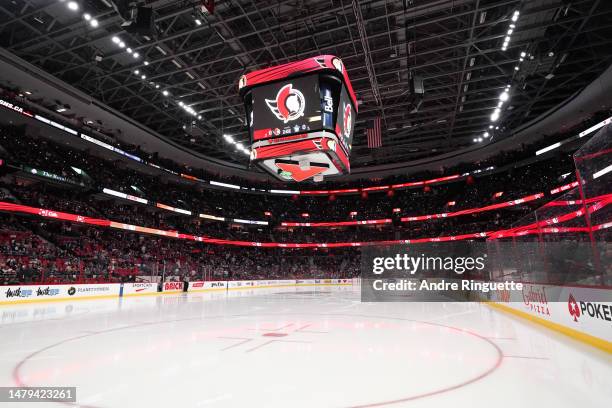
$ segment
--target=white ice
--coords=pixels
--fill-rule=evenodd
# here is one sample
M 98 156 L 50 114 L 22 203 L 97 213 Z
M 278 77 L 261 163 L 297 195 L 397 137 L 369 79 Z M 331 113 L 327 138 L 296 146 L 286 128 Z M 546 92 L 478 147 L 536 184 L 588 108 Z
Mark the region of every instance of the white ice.
M 301 288 L 286 292 L 277 288 L 209 294 L 188 294 L 62 302 L 0 307 L 0 386 L 77 386 L 78 407 L 285 407 L 539 407 L 612 407 L 612 357 L 545 329 L 477 303 L 359 303 L 359 293 L 349 288 Z M 59 403 L 37 404 L 34 408 L 69 406 Z M 23 408 L 28 404 L 0 404 L 0 408 L 11 406 Z

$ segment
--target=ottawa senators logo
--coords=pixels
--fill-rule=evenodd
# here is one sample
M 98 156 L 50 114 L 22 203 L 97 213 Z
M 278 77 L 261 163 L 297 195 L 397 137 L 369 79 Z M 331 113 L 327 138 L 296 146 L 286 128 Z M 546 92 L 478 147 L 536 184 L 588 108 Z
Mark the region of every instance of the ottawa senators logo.
M 275 100 L 265 99 L 267 105 L 277 118 L 285 123 L 295 120 L 304 115 L 305 101 L 303 94 L 298 90 L 292 88 L 292 84 L 289 84 L 282 87 L 278 92 Z
M 343 133 L 345 138 L 349 138 L 352 128 L 351 130 L 352 122 L 351 120 L 352 116 L 352 112 L 350 104 L 345 104 L 344 107 L 343 112 L 344 110 L 343 119 Z

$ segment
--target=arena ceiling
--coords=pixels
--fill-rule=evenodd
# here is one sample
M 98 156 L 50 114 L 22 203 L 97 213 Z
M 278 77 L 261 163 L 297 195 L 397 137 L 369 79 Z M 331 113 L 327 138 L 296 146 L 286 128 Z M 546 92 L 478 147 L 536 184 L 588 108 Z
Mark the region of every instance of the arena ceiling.
M 124 20 L 107 0 L 77 0 L 77 10 L 70 0 L 8 0 L 0 2 L 0 45 L 28 61 L 182 145 L 210 157 L 246 165 L 249 157 L 226 140 L 224 133 L 245 144 L 248 138 L 244 123 L 242 102 L 237 92 L 237 81 L 244 72 L 321 54 L 333 54 L 343 58 L 360 103 L 351 161 L 353 167 L 403 162 L 447 153 L 507 136 L 509 132 L 569 98 L 603 72 L 612 62 L 612 2 L 607 0 L 373 0 L 268 0 L 217 0 L 213 14 L 199 11 L 200 1 L 148 0 L 146 4 L 154 9 L 155 32 L 147 35 L 127 33 L 122 27 Z M 383 147 L 368 149 L 364 131 L 376 116 L 382 119 Z M 410 74 L 424 78 L 425 98 L 417 112 L 413 112 L 414 98 L 409 89 Z M 492 118 L 507 85 L 512 86 L 495 122 Z

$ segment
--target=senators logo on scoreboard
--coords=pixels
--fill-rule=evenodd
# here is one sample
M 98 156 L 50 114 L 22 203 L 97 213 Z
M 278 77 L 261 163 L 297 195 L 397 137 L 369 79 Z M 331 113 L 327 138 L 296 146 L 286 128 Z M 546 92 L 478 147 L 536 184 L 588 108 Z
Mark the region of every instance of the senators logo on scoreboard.
M 352 110 L 350 104 L 346 103 L 344 104 L 343 113 L 343 133 L 345 138 L 349 138 L 351 134 L 352 128 L 352 123 L 351 119 L 352 115 Z
M 280 89 L 277 94 L 275 100 L 265 99 L 266 104 L 277 118 L 285 123 L 298 119 L 304 115 L 305 103 L 305 99 L 302 93 L 298 90 L 293 88 L 293 84 L 287 84 Z

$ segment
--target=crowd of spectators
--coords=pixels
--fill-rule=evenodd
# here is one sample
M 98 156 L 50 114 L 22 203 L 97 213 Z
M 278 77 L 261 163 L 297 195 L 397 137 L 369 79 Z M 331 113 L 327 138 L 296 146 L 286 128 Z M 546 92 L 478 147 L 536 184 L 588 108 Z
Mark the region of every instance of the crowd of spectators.
M 358 275 L 359 257 L 355 250 L 327 251 L 247 248 L 219 246 L 205 246 L 192 242 L 160 237 L 147 236 L 131 232 L 92 228 L 60 221 L 22 218 L 17 222 L 3 221 L 0 233 L 0 284 L 79 282 L 123 282 L 141 280 L 193 280 L 250 279 L 287 279 L 337 277 L 352 277 Z M 53 237 L 53 242 L 49 242 L 32 232 L 43 230 Z
M 342 195 L 326 197 L 280 196 L 205 189 L 201 186 L 173 180 L 171 176 L 139 171 L 136 165 L 119 160 L 109 161 L 80 150 L 27 134 L 25 127 L 0 127 L 0 157 L 10 164 L 31 167 L 53 173 L 70 181 L 66 182 L 23 174 L 23 170 L 10 172 L 5 169 L 0 182 L 0 197 L 6 201 L 142 226 L 217 238 L 263 242 L 345 242 L 391 240 L 446 236 L 502 229 L 510 226 L 533 208 L 529 204 L 509 209 L 456 217 L 406 223 L 397 222 L 398 217 L 430 214 L 477 207 L 549 190 L 566 182 L 559 176 L 572 171 L 572 160 L 567 156 L 560 156 L 505 172 L 422 188 L 371 193 L 367 195 Z M 0 283 L 131 281 L 147 276 L 163 279 L 232 279 L 332 277 L 350 277 L 359 274 L 359 252 L 350 248 L 309 250 L 271 249 L 217 246 L 50 220 L 0 214 L 2 221 L 0 225 Z M 288 228 L 279 226 L 281 221 L 336 221 L 393 218 L 394 222 L 382 225 L 363 225 L 339 228 Z M 122 201 L 101 193 L 104 187 L 191 211 L 195 214 L 190 216 L 132 202 Z M 270 225 L 248 225 L 206 220 L 198 217 L 199 212 L 226 217 L 269 221 Z
M 346 195 L 318 196 L 284 196 L 206 189 L 199 185 L 187 184 L 168 175 L 154 176 L 136 171 L 121 160 L 109 161 L 93 156 L 89 152 L 76 150 L 66 146 L 27 135 L 24 128 L 7 127 L 0 130 L 0 143 L 8 152 L 9 158 L 36 168 L 45 170 L 85 184 L 77 193 L 82 195 L 84 190 L 98 192 L 106 188 L 190 211 L 196 214 L 203 213 L 216 216 L 255 220 L 300 221 L 306 218 L 312 221 L 339 221 L 351 219 L 370 219 L 429 214 L 478 207 L 508 199 L 516 199 L 528 194 L 545 191 L 563 182 L 559 176 L 572 172 L 573 164 L 569 156 L 559 156 L 500 173 L 480 177 L 475 176 L 456 182 L 409 189 Z M 61 194 L 70 198 L 71 192 L 66 191 Z M 501 197 L 495 197 L 495 193 L 502 193 Z M 447 203 L 454 203 L 452 209 Z

